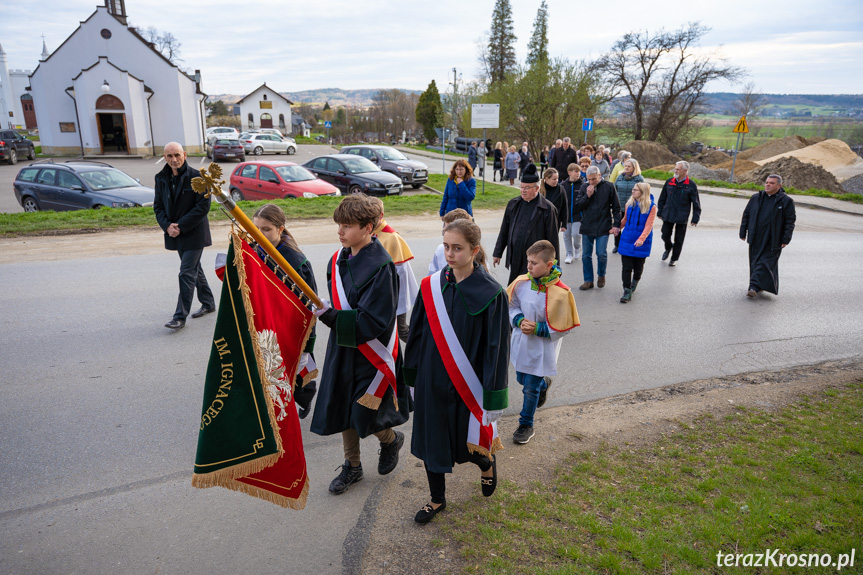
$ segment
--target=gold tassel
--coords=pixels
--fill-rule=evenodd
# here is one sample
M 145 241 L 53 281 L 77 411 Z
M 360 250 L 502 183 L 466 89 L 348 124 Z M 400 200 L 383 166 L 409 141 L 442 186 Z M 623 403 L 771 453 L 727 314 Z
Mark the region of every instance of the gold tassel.
M 374 395 L 366 393 L 356 402 L 366 407 L 373 410 L 378 410 L 380 406 L 382 400 Z
M 233 481 L 228 485 L 221 485 L 225 488 L 236 491 L 264 500 L 282 507 L 297 510 L 303 510 L 306 504 L 309 492 L 309 481 L 307 476 L 302 491 L 296 499 L 292 499 L 260 488 L 249 484 L 237 481 Z

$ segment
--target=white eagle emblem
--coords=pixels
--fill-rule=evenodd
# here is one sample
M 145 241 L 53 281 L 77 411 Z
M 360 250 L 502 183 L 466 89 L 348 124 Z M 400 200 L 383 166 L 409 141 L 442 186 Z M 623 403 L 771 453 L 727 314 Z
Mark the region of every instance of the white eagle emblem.
M 275 407 L 277 421 L 282 421 L 287 415 L 287 409 L 291 403 L 292 391 L 292 382 L 286 380 L 286 370 L 275 332 L 266 329 L 258 333 L 258 338 L 265 371 L 267 378 L 267 389 Z

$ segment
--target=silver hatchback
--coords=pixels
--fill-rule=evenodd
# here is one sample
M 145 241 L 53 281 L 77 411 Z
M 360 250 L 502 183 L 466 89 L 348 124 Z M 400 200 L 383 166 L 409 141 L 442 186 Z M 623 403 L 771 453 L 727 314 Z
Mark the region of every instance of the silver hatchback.
M 243 147 L 246 154 L 262 155 L 266 153 L 272 153 L 277 154 L 284 153 L 291 155 L 296 154 L 296 144 L 290 141 L 276 135 L 261 133 L 245 133 L 241 135 L 240 142 Z

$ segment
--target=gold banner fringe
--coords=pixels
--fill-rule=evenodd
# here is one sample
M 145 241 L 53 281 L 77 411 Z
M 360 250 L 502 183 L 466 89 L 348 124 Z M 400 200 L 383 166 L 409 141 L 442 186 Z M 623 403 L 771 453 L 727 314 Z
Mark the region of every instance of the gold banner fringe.
M 303 510 L 306 504 L 309 492 L 309 479 L 306 477 L 303 489 L 298 498 L 294 499 L 282 496 L 249 484 L 237 481 L 232 481 L 227 485 L 223 485 L 223 487 L 249 495 L 264 500 L 282 507 L 297 510 Z
M 495 437 L 492 443 L 490 451 L 481 446 L 468 442 L 466 444 L 470 453 L 479 453 L 489 458 L 493 455 L 498 451 L 503 449 L 502 443 L 499 437 Z
M 308 383 L 317 377 L 319 373 L 319 370 L 315 369 L 303 378 L 301 383 L 301 387 L 305 387 Z
M 357 403 L 366 407 L 373 410 L 378 410 L 380 406 L 382 400 L 374 395 L 366 393 L 357 401 Z
M 228 467 L 209 473 L 193 473 L 192 483 L 193 487 L 202 488 L 207 488 L 217 486 L 227 487 L 227 483 L 237 478 L 253 474 L 261 471 L 275 464 L 282 454 L 276 453 L 240 464 Z

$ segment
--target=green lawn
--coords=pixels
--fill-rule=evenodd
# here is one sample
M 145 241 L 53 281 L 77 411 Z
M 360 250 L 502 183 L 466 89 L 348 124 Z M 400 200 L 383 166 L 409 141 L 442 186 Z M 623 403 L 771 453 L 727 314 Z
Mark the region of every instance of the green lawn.
M 842 572 L 860 573 L 863 551 L 860 547 L 863 528 L 863 385 L 858 382 L 819 401 L 808 399 L 775 413 L 741 408 L 720 420 L 705 416 L 682 430 L 642 447 L 604 445 L 600 449 L 569 455 L 550 483 L 519 486 L 504 480 L 491 501 L 478 497 L 454 507 L 439 520 L 444 533 L 460 544 L 467 572 L 488 573 L 574 574 L 815 573 L 837 572 L 833 569 L 810 569 L 784 566 L 765 569 L 717 567 L 717 554 L 754 554 L 776 549 L 783 554 L 819 554 L 830 554 L 833 561 L 856 548 L 855 566 Z

